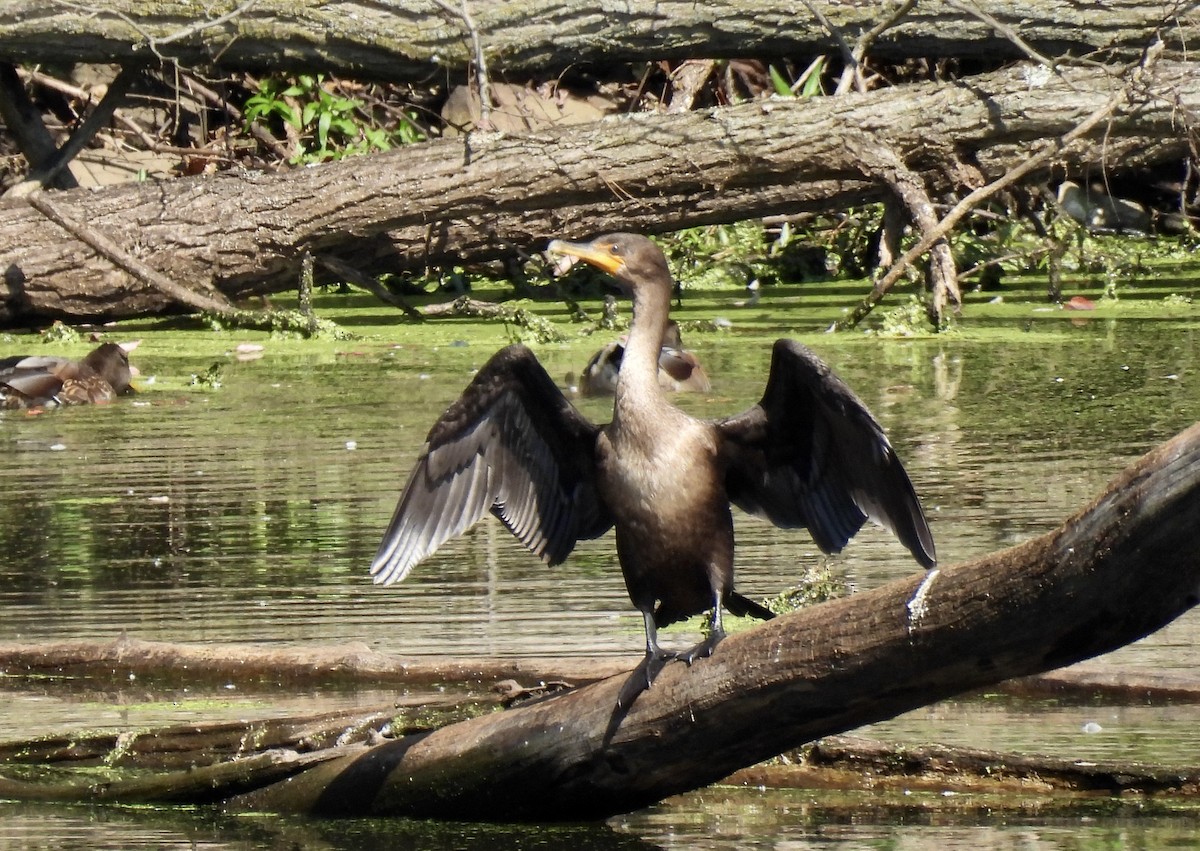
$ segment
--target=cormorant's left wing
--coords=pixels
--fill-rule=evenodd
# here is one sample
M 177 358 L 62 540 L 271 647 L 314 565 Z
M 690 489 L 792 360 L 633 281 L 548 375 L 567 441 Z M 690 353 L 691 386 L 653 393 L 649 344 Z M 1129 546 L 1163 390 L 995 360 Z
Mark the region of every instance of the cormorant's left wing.
M 868 518 L 892 531 L 925 568 L 936 565 L 935 545 L 915 489 L 878 422 L 853 392 L 816 354 L 793 340 L 776 341 L 767 386 L 762 400 L 744 413 L 716 422 L 723 439 L 729 500 L 747 512 L 763 516 L 781 527 L 806 527 L 823 552 L 839 552 Z

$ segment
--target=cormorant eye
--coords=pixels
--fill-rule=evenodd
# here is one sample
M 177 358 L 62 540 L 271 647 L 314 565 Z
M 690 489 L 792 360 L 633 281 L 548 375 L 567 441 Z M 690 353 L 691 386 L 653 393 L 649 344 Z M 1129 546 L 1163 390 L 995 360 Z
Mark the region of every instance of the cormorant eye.
M 614 255 L 620 255 L 622 252 L 621 245 L 613 243 L 609 245 L 610 253 Z

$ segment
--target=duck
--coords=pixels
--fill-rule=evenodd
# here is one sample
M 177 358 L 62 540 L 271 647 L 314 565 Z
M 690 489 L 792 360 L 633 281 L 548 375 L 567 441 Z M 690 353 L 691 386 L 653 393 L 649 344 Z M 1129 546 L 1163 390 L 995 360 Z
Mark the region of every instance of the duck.
M 804 344 L 787 339 L 776 340 L 762 400 L 739 414 L 713 419 L 695 418 L 671 404 L 658 379 L 659 358 L 671 306 L 672 280 L 663 251 L 651 240 L 639 234 L 612 233 L 584 242 L 550 241 L 547 251 L 586 262 L 611 276 L 618 290 L 632 299 L 632 321 L 618 375 L 611 422 L 598 426 L 574 408 L 530 350 L 519 343 L 499 350 L 478 371 L 463 392 L 434 423 L 404 486 L 369 572 L 381 586 L 400 581 L 443 544 L 491 513 L 530 551 L 552 567 L 564 561 L 579 541 L 597 538 L 614 528 L 616 553 L 631 603 L 642 615 L 645 638 L 641 670 L 647 690 L 667 663 L 678 660 L 689 664 L 713 654 L 725 634 L 723 613 L 770 619 L 772 612 L 734 589 L 734 506 L 784 528 L 805 528 L 823 553 L 839 552 L 868 519 L 889 529 L 924 568 L 936 566 L 935 544 L 913 484 L 879 423 L 852 390 Z M 707 614 L 707 634 L 694 646 L 675 650 L 660 645 L 658 629 L 697 614 Z
M 658 356 L 658 379 L 661 387 L 668 392 L 711 392 L 711 383 L 705 371 L 694 354 L 683 349 L 679 325 L 673 320 L 669 320 L 664 335 Z M 624 354 L 625 342 L 621 340 L 609 343 L 593 354 L 581 374 L 579 388 L 580 394 L 584 396 L 609 396 L 615 394 L 619 370 Z
M 90 403 L 95 404 L 111 402 L 118 396 L 131 391 L 133 374 L 126 349 L 119 344 L 107 342 L 100 345 L 79 361 L 49 356 L 16 356 L 0 359 L 0 407 L 11 409 L 41 408 Z

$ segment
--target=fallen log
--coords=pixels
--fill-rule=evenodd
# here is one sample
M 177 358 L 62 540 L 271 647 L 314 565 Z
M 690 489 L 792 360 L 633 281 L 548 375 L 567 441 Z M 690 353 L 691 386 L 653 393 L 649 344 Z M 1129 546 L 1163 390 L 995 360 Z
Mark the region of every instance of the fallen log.
M 625 677 L 612 678 L 558 697 L 376 746 L 322 764 L 284 783 L 231 800 L 230 806 L 336 814 L 381 814 L 490 819 L 597 818 L 629 810 L 714 782 L 736 770 L 822 736 L 844 731 L 1003 679 L 1045 671 L 1115 649 L 1168 623 L 1199 602 L 1200 559 L 1196 546 L 1200 516 L 1200 431 L 1198 424 L 1137 461 L 1095 501 L 1052 533 L 973 562 L 893 582 L 881 588 L 814 607 L 729 638 L 710 659 L 668 667 L 627 711 L 616 708 Z
M 829 736 L 799 750 L 787 764 L 765 764 L 735 772 L 725 782 L 741 785 L 761 785 L 776 788 L 807 788 L 946 792 L 1018 792 L 1096 794 L 1179 794 L 1193 796 L 1200 792 L 1200 768 L 1165 768 L 1118 761 L 1086 762 L 1034 754 L 1019 754 L 972 748 L 937 745 L 903 746 L 852 736 Z
M 864 174 L 847 141 L 865 138 L 889 148 L 938 195 L 998 176 L 1066 133 L 1104 104 L 1126 84 L 1101 67 L 1062 68 L 1060 77 L 1039 66 L 1023 65 L 958 82 L 919 84 L 839 97 L 760 102 L 675 115 L 638 114 L 518 136 L 479 133 L 282 173 L 223 175 L 48 195 L 63 214 L 84 222 L 168 278 L 197 291 L 218 290 L 231 299 L 294 287 L 303 254 L 342 256 L 363 272 L 422 270 L 429 264 L 487 261 L 542 248 L 549 235 L 626 230 L 657 232 L 766 215 L 837 209 L 883 198 L 890 190 Z M 159 290 L 146 286 L 18 200 L 0 202 L 0 327 L 54 318 L 114 319 L 179 307 Z M 1186 155 L 1188 141 L 1178 117 L 1200 111 L 1200 63 L 1159 62 L 1126 103 L 1095 131 L 1055 154 L 1058 167 L 1117 162 L 1127 169 Z M 938 115 L 938 138 L 930 136 L 929 115 Z
M 315 648 L 269 648 L 230 644 L 195 645 L 145 641 L 123 636 L 115 641 L 101 642 L 75 640 L 41 644 L 0 643 L 0 674 L 12 682 L 27 676 L 32 681 L 55 677 L 86 679 L 112 685 L 132 680 L 153 685 L 237 683 L 291 687 L 316 683 L 324 684 L 417 685 L 440 683 L 489 687 L 498 680 L 517 679 L 527 683 L 548 680 L 567 680 L 581 685 L 626 672 L 636 659 L 544 658 L 505 659 L 403 658 L 381 654 L 361 643 Z
M 844 731 L 1012 677 L 1043 672 L 1115 649 L 1158 629 L 1197 604 L 1200 585 L 1200 424 L 1145 455 L 1117 477 L 1097 499 L 1054 531 L 1018 546 L 957 566 L 932 571 L 783 617 L 728 638 L 713 656 L 689 667 L 673 663 L 630 707 L 618 708 L 618 697 L 632 673 L 451 725 L 376 743 L 347 744 L 299 759 L 259 753 L 250 767 L 210 768 L 229 808 L 339 815 L 394 815 L 488 820 L 597 818 L 638 808 L 673 794 L 697 788 L 817 738 Z M 145 776 L 103 786 L 104 800 L 188 800 L 175 794 L 174 774 L 151 783 Z M 195 777 L 179 776 L 185 791 L 198 788 Z M 5 784 L 5 794 L 20 795 L 20 784 Z
M 194 3 L 178 0 L 149 4 L 127 0 L 93 0 L 87 4 L 46 4 L 33 0 L 9 0 L 0 7 L 0 53 L 12 61 L 56 65 L 84 62 L 156 65 L 165 59 L 186 66 L 240 70 L 330 72 L 365 78 L 424 81 L 441 69 L 463 73 L 474 58 L 467 23 L 449 7 L 418 0 L 393 0 L 385 5 L 359 0 L 343 0 L 334 6 L 320 0 L 261 0 L 252 4 L 231 0 L 206 4 L 201 18 Z M 542 4 L 520 2 L 472 4 L 471 15 L 491 68 L 515 76 L 522 72 L 549 74 L 578 63 L 802 55 L 837 51 L 841 45 L 826 23 L 851 40 L 876 25 L 889 11 L 868 0 L 822 4 L 821 17 L 785 0 L 747 4 L 731 2 L 696 4 L 682 0 L 633 0 L 617 6 L 577 0 L 547 10 Z M 917 4 L 898 25 L 882 33 L 873 43 L 872 54 L 886 60 L 939 57 L 1022 58 L 1019 47 L 989 19 L 1020 33 L 1023 42 L 1053 57 L 1063 53 L 1133 58 L 1143 49 L 1147 35 L 1159 28 L 1177 32 L 1182 44 L 1194 44 L 1200 33 L 1187 7 L 1168 7 L 1145 0 L 1126 0 L 1089 9 L 1086 18 L 1067 0 L 1014 5 L 1000 0 L 977 0 L 974 16 L 948 4 Z

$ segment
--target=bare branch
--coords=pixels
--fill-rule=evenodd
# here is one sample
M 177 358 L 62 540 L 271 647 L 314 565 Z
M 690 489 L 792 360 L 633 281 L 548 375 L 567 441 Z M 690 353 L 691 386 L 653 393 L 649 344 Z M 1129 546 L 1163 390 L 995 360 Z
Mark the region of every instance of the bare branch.
M 48 162 L 8 192 L 11 197 L 25 197 L 49 184 L 92 139 L 101 128 L 107 124 L 134 83 L 143 73 L 141 69 L 124 66 L 110 85 L 104 96 L 83 122 L 76 128 L 67 141 Z
M 105 236 L 65 214 L 42 193 L 29 196 L 28 203 L 49 219 L 139 280 L 165 294 L 173 301 L 198 311 L 205 311 L 223 315 L 228 314 L 235 309 L 222 295 L 209 296 L 201 294 L 180 285 L 161 274 L 119 247 Z
M 1147 74 L 1162 53 L 1164 43 L 1157 41 L 1147 49 L 1144 59 L 1132 72 L 1126 84 L 1103 104 L 1066 134 L 1043 145 L 1041 149 L 999 178 L 969 193 L 910 249 L 904 253 L 886 274 L 877 281 L 870 294 L 851 313 L 848 317 L 833 324 L 829 330 L 843 330 L 855 327 L 874 307 L 900 278 L 908 267 L 946 235 L 980 203 L 1048 163 L 1074 142 L 1087 134 L 1113 114 L 1129 97 L 1135 88 L 1141 86 Z
M 461 8 L 456 10 L 445 0 L 432 0 L 436 5 L 449 14 L 461 19 L 470 38 L 474 60 L 478 93 L 480 101 L 480 119 L 478 123 L 479 129 L 490 131 L 495 128 L 491 120 L 492 99 L 490 79 L 481 37 L 470 11 L 468 0 L 461 0 Z

